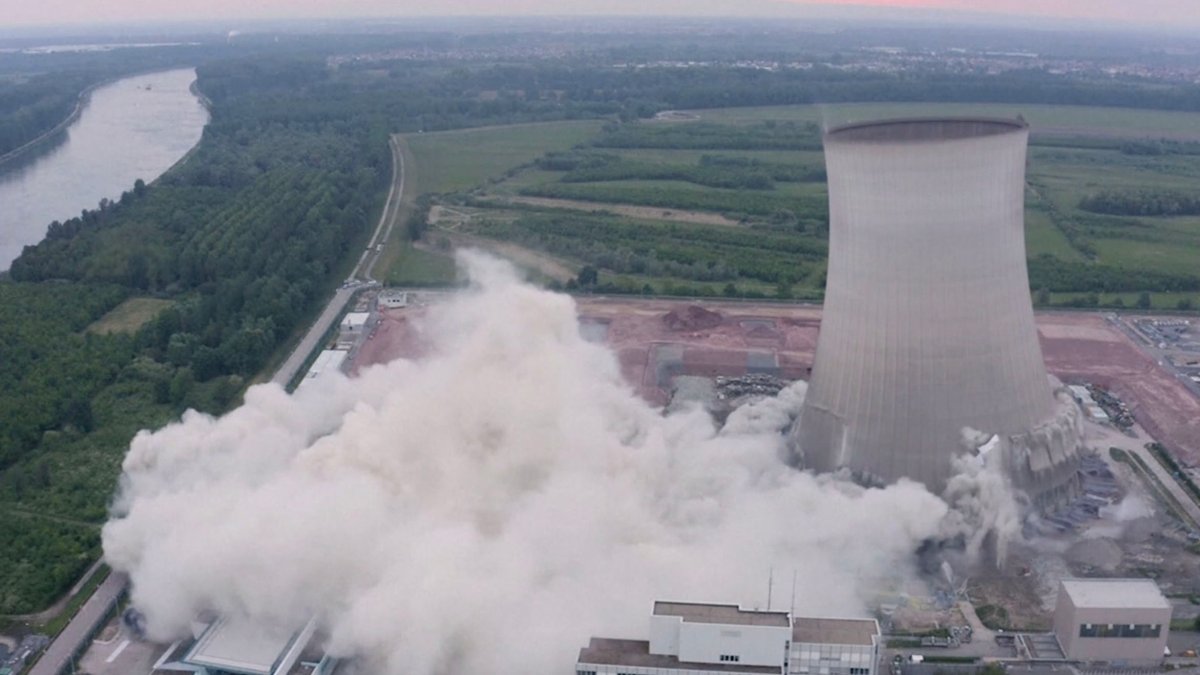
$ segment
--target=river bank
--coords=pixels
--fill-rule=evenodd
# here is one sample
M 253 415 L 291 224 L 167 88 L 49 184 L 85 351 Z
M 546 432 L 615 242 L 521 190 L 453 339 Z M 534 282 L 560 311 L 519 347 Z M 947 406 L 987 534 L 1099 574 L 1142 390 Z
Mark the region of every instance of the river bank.
M 57 127 L 19 149 L 25 156 L 44 147 L 44 154 L 21 161 L 0 161 L 0 270 L 7 269 L 25 246 L 41 241 L 51 221 L 71 219 L 85 209 L 95 208 L 101 199 L 116 200 L 140 178 L 148 184 L 185 159 L 198 144 L 210 116 L 203 96 L 194 88 L 195 70 L 188 68 L 139 74 L 91 87 L 82 95 L 75 114 Z M 46 143 L 61 135 L 66 137 L 49 148 Z

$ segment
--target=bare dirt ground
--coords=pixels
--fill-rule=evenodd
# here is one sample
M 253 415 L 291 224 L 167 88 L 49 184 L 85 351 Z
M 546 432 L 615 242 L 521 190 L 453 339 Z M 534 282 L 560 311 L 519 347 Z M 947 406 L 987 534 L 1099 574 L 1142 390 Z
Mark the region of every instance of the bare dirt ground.
M 1037 316 L 1044 357 L 1049 371 L 1067 381 L 1089 381 L 1107 388 L 1125 401 L 1138 422 L 1157 440 L 1173 450 L 1186 464 L 1200 464 L 1200 401 L 1166 370 L 1138 349 L 1125 334 L 1101 315 L 1085 313 L 1052 313 Z
M 757 368 L 772 367 L 779 376 L 791 379 L 808 378 L 820 328 L 820 307 L 762 303 L 594 297 L 577 299 L 581 321 L 595 325 L 601 340 L 615 352 L 627 380 L 647 402 L 666 404 L 671 375 L 740 375 Z M 1126 401 L 1140 424 L 1187 463 L 1200 464 L 1200 401 L 1169 373 L 1142 352 L 1119 329 L 1098 313 L 1043 313 L 1036 318 L 1048 371 L 1068 382 L 1090 381 L 1109 389 Z M 368 364 L 417 355 L 420 351 L 410 320 L 420 307 L 386 311 L 374 338 L 368 340 L 353 364 L 351 373 Z M 707 328 L 672 327 L 664 318 L 672 310 L 683 310 L 692 305 L 720 314 L 720 324 Z
M 678 222 L 728 226 L 742 226 L 739 222 L 719 214 L 712 213 L 621 204 L 600 203 L 565 199 L 530 197 L 507 197 L 495 198 L 497 204 L 509 203 L 551 208 L 558 208 L 590 212 L 607 212 L 634 218 Z

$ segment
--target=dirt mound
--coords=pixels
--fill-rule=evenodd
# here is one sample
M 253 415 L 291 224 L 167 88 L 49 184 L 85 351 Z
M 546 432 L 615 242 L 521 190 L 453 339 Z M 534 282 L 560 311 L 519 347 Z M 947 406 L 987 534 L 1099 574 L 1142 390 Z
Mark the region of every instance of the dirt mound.
M 720 326 L 723 322 L 723 317 L 720 313 L 708 310 L 696 305 L 691 305 L 681 310 L 672 310 L 663 316 L 664 323 L 672 331 L 689 331 L 711 329 Z

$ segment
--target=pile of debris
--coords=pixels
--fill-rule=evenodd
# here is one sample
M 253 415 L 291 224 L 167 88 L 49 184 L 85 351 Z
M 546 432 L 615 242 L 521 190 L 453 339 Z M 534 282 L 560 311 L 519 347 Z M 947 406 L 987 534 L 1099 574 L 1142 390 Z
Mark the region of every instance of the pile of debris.
M 768 374 L 748 374 L 743 376 L 733 377 L 719 376 L 715 378 L 717 394 L 720 399 L 725 401 L 741 399 L 745 397 L 774 397 L 791 383 L 787 381 Z
M 1124 402 L 1107 390 L 1099 386 L 1090 384 L 1087 388 L 1093 399 L 1108 415 L 1112 423 L 1119 429 L 1126 430 L 1132 427 L 1134 423 L 1134 419 Z
M 720 313 L 708 310 L 696 305 L 691 305 L 681 310 L 672 310 L 663 316 L 663 321 L 671 331 L 689 331 L 713 329 L 721 325 L 724 319 Z
M 1112 506 L 1122 499 L 1123 491 L 1115 476 L 1105 461 L 1095 452 L 1082 453 L 1079 470 L 1080 488 L 1079 495 L 1052 513 L 1046 513 L 1037 524 L 1038 533 L 1045 535 L 1074 532 L 1100 517 L 1101 509 Z

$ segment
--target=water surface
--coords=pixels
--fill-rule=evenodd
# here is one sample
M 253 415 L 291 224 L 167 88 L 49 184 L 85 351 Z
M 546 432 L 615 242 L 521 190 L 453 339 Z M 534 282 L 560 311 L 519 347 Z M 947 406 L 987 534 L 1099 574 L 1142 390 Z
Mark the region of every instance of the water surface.
M 184 156 L 199 140 L 209 114 L 189 89 L 195 78 L 194 69 L 180 69 L 130 77 L 96 89 L 79 117 L 66 131 L 65 138 L 52 148 L 27 160 L 0 167 L 0 270 L 7 269 L 25 246 L 42 240 L 49 222 L 77 216 L 83 209 L 94 208 L 102 198 L 115 200 L 139 178 L 149 183 Z

